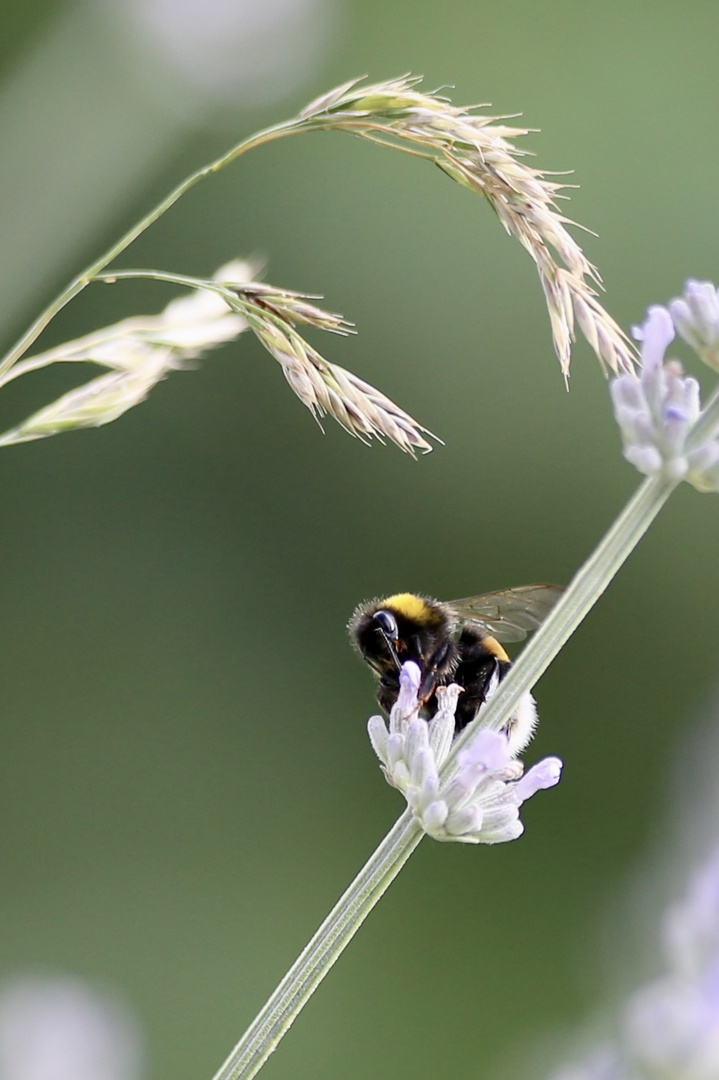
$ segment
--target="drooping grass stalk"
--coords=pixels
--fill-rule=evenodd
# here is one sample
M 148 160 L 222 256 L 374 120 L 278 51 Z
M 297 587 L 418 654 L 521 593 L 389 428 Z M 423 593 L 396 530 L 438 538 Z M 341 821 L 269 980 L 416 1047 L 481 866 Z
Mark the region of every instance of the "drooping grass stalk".
M 251 1080 L 278 1043 L 421 840 L 423 832 L 408 810 L 404 812 L 356 877 L 218 1071 L 213 1080 Z M 530 642 L 481 714 L 481 725 L 500 729 L 525 691 L 530 690 L 611 582 L 677 485 L 657 477 L 644 481 L 592 555 L 577 573 L 556 607 Z M 467 735 L 457 741 L 455 751 L 466 741 Z M 445 768 L 451 770 L 454 754 Z M 466 731 L 476 730 L 476 720 Z
M 599 274 L 565 226 L 570 222 L 556 208 L 562 186 L 522 161 L 523 153 L 511 141 L 528 133 L 526 128 L 510 127 L 499 118 L 476 114 L 474 107 L 455 106 L 438 94 L 418 91 L 418 79 L 405 76 L 373 85 L 359 85 L 362 80 L 351 80 L 312 102 L 295 117 L 255 133 L 186 178 L 98 258 L 72 280 L 30 326 L 0 362 L 0 378 L 20 359 L 58 312 L 201 179 L 215 173 L 251 149 L 286 136 L 320 130 L 343 131 L 432 162 L 452 179 L 487 199 L 507 231 L 522 244 L 537 268 L 549 312 L 555 349 L 566 377 L 576 321 L 603 365 L 615 372 L 632 369 L 635 353 L 631 342 L 598 301 Z
M 84 289 L 108 266 L 110 262 L 123 252 L 189 190 L 203 178 L 219 170 L 255 146 L 295 133 L 298 129 L 295 121 L 286 121 L 263 130 L 236 145 L 229 151 L 187 177 L 108 249 L 73 279 L 34 321 L 0 362 L 0 379 L 36 340 L 60 310 Z

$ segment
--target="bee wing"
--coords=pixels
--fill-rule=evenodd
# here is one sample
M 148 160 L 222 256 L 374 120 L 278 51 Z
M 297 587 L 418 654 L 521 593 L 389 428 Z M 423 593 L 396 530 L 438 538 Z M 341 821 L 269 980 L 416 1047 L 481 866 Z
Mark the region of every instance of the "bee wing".
M 477 625 L 499 640 L 509 642 L 523 640 L 528 633 L 538 628 L 558 600 L 564 590 L 562 586 L 547 584 L 536 584 L 493 592 L 448 602 L 445 606 L 459 621 Z

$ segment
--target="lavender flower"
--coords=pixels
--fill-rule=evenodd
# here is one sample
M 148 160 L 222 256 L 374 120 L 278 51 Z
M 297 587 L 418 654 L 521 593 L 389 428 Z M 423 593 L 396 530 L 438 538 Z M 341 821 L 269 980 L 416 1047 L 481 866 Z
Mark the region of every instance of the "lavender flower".
M 666 349 L 674 337 L 674 326 L 669 311 L 660 305 L 649 309 L 647 319 L 641 328 L 635 328 L 635 337 L 642 342 L 640 375 L 625 373 L 614 380 L 610 386 L 615 415 L 623 438 L 625 458 L 646 476 L 661 476 L 672 483 L 686 480 L 701 491 L 719 491 L 719 425 L 714 425 L 700 440 L 692 442 L 690 433 L 701 415 L 700 389 L 697 380 L 685 376 L 678 361 L 663 362 Z
M 551 1080 L 642 1080 L 636 1073 L 627 1071 L 623 1062 L 619 1060 L 614 1049 L 608 1046 L 598 1046 L 583 1061 L 571 1063 L 562 1067 L 552 1074 Z
M 139 1080 L 142 1061 L 141 1040 L 136 1022 L 122 1005 L 100 993 L 77 977 L 55 976 L 19 976 L 0 985 L 0 1076 L 5 1080 Z
M 672 300 L 668 305 L 676 330 L 708 366 L 719 371 L 719 292 L 711 282 L 701 282 L 691 279 L 687 281 L 683 297 Z
M 567 1067 L 553 1074 L 553 1080 L 713 1080 L 719 1077 L 719 851 L 718 847 L 690 881 L 686 896 L 666 912 L 662 928 L 662 944 L 667 964 L 667 973 L 637 990 L 625 1004 L 615 1045 L 598 1047 L 584 1062 Z
M 368 723 L 370 739 L 388 782 L 403 793 L 414 816 L 428 834 L 438 840 L 490 844 L 515 839 L 524 831 L 519 816 L 519 806 L 539 790 L 555 785 L 559 780 L 562 764 L 558 758 L 546 758 L 524 774 L 524 765 L 511 754 L 505 734 L 483 729 L 457 754 L 457 767 L 447 780 L 441 778 L 440 771 L 450 752 L 455 728 L 455 713 L 460 687 L 453 685 L 436 690 L 439 706 L 434 718 L 426 722 L 419 714 L 418 692 L 421 676 L 419 667 L 411 661 L 402 666 L 398 699 L 391 711 L 388 726 L 381 716 L 373 716 Z
M 686 897 L 666 912 L 663 928 L 663 945 L 668 964 L 668 973 L 640 989 L 628 1002 L 624 1021 L 624 1039 L 628 1053 L 650 1078 L 678 1077 L 682 1080 L 714 1080 L 719 1074 L 719 848 L 691 879 Z

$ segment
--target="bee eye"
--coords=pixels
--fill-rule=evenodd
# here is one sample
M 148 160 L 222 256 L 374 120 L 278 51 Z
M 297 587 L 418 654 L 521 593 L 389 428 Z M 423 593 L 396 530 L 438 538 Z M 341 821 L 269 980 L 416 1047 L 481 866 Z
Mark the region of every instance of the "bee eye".
M 397 641 L 398 637 L 398 628 L 396 620 L 390 612 L 385 610 L 380 610 L 374 614 L 373 621 L 378 625 L 378 629 L 391 640 Z

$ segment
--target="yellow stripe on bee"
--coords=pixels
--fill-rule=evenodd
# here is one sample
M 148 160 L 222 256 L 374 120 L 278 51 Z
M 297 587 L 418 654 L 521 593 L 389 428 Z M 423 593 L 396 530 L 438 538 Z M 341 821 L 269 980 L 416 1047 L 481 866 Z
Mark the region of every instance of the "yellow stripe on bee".
M 490 635 L 486 635 L 481 637 L 481 644 L 493 655 L 499 660 L 504 661 L 509 661 L 509 657 L 508 655 L 500 643 L 495 638 Z
M 390 596 L 380 602 L 383 605 L 406 618 L 424 624 L 438 621 L 437 615 L 431 606 L 426 600 L 419 596 L 409 593 L 401 593 Z

